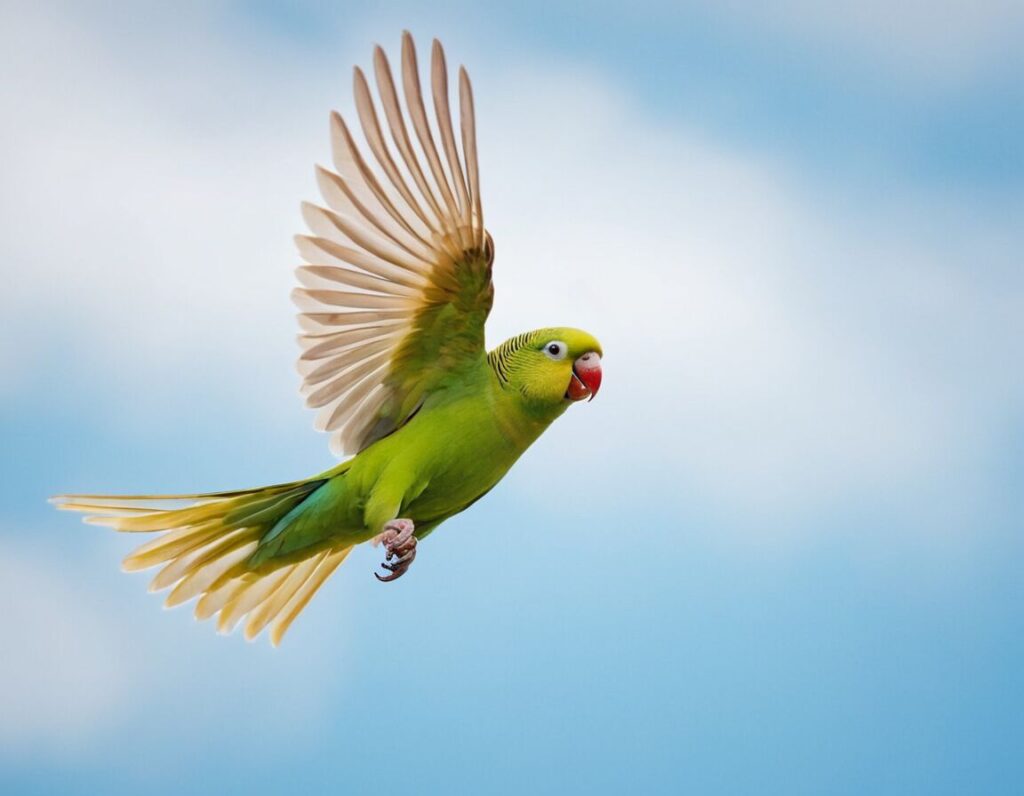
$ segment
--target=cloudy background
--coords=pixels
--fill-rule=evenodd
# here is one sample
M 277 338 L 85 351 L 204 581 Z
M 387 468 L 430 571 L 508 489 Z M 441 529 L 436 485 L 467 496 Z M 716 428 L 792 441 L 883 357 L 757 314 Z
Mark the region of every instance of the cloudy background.
M 0 508 L 0 789 L 6 793 L 403 792 L 567 792 L 989 793 L 1014 791 L 1024 776 L 1024 585 L 1024 262 L 1024 7 L 1015 0 L 756 4 L 464 4 L 222 3 L 180 4 L 5 3 L 0 14 L 0 264 L 0 433 L 4 442 Z M 218 636 L 183 609 L 163 613 L 144 576 L 117 572 L 131 541 L 53 513 L 44 498 L 58 491 L 188 491 L 251 486 L 308 476 L 332 462 L 297 395 L 291 273 L 299 200 L 314 197 L 313 163 L 328 161 L 327 110 L 351 112 L 350 65 L 368 65 L 375 41 L 395 53 L 402 28 L 445 41 L 450 63 L 468 65 L 476 88 L 485 208 L 498 253 L 490 343 L 538 325 L 565 324 L 591 329 L 605 345 L 606 382 L 598 401 L 570 410 L 491 496 L 429 538 L 410 577 L 384 588 L 371 577 L 377 551 L 357 551 L 305 612 L 281 649 Z

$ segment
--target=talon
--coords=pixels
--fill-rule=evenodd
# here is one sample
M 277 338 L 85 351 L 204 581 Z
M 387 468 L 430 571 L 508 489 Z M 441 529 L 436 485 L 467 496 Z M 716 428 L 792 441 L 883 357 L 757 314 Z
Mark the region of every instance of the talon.
M 386 570 L 388 574 L 373 573 L 380 582 L 390 582 L 402 576 L 408 569 L 415 557 L 416 553 L 417 540 L 414 535 L 415 527 L 411 520 L 401 519 L 395 519 L 386 524 L 383 531 L 374 539 L 374 544 L 383 543 L 385 548 L 385 561 L 380 565 Z
M 387 566 L 400 566 L 404 564 L 408 565 L 410 563 L 415 559 L 416 553 L 415 548 L 412 548 L 404 554 L 395 559 L 395 561 L 390 565 L 384 565 Z
M 402 576 L 408 569 L 408 562 L 405 562 L 392 565 L 382 563 L 382 567 L 387 570 L 391 574 L 383 575 L 375 572 L 374 574 L 377 579 L 382 582 L 390 582 Z

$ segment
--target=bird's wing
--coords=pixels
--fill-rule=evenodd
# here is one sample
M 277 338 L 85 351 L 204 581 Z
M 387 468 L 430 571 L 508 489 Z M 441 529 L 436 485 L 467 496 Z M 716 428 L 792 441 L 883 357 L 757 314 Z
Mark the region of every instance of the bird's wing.
M 451 121 L 445 56 L 439 41 L 433 41 L 430 83 L 436 126 L 427 119 L 412 36 L 402 35 L 401 99 L 386 56 L 379 46 L 374 52 L 374 72 L 385 123 L 380 120 L 365 76 L 358 67 L 354 72 L 354 91 L 359 120 L 372 158 L 364 158 L 340 114 L 331 114 L 332 151 L 336 172 L 317 166 L 317 180 L 327 208 L 305 203 L 302 211 L 312 234 L 296 237 L 305 264 L 296 270 L 301 285 L 292 295 L 300 311 L 302 353 L 298 362 L 307 405 L 319 410 L 314 426 L 331 434 L 331 448 L 340 455 L 355 453 L 401 426 L 446 378 L 478 363 L 484 355 L 484 323 L 492 303 L 491 265 L 494 247 L 483 225 L 471 83 L 464 68 L 459 71 L 460 147 Z

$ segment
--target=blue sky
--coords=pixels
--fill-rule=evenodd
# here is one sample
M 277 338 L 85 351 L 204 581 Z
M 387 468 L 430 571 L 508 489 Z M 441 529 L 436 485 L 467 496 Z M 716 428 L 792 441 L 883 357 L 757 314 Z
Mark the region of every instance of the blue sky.
M 1005 793 L 1019 788 L 1022 772 L 1024 382 L 1019 363 L 1024 324 L 1024 54 L 1024 10 L 1013 2 L 777 3 L 771 8 L 694 1 L 678 4 L 416 4 L 208 3 L 165 10 L 161 4 L 7 4 L 0 14 L 3 178 L 0 184 L 3 337 L 0 341 L 0 425 L 6 445 L 0 495 L 0 595 L 8 618 L 0 663 L 0 790 L 6 793 L 363 792 L 385 786 L 396 792 Z M 357 551 L 303 614 L 280 649 L 217 635 L 183 609 L 164 612 L 141 576 L 117 571 L 132 541 L 55 514 L 43 499 L 56 491 L 183 491 L 264 485 L 319 472 L 332 460 L 298 398 L 291 289 L 299 201 L 314 198 L 313 163 L 328 160 L 327 110 L 351 111 L 350 65 L 367 63 L 375 41 L 394 52 L 404 27 L 424 46 L 435 34 L 475 79 L 485 208 L 498 253 L 491 343 L 531 327 L 569 323 L 595 332 L 607 351 L 600 399 L 569 411 L 488 498 L 429 537 L 410 576 L 385 588 L 371 578 L 376 551 Z

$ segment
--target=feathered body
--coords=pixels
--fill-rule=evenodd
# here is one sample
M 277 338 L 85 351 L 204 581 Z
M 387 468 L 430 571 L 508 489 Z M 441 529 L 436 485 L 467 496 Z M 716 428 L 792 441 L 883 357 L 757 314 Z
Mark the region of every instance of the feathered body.
M 172 606 L 198 596 L 195 612 L 201 620 L 219 613 L 218 628 L 227 631 L 245 616 L 250 639 L 268 626 L 275 645 L 315 592 L 356 545 L 389 533 L 414 555 L 416 541 L 487 493 L 540 434 L 574 401 L 594 396 L 600 384 L 600 346 L 590 334 L 570 328 L 548 328 L 516 336 L 487 354 L 483 328 L 492 303 L 493 242 L 483 227 L 471 89 L 464 69 L 460 71 L 462 157 L 456 145 L 448 107 L 446 69 L 440 44 L 434 43 L 431 80 L 440 151 L 427 121 L 411 37 L 403 38 L 402 81 L 408 113 L 426 168 L 413 150 L 387 60 L 378 47 L 374 59 L 380 97 L 398 159 L 386 144 L 363 73 L 356 69 L 354 87 L 362 130 L 384 176 L 370 170 L 339 114 L 331 116 L 336 173 L 317 167 L 317 177 L 330 209 L 304 204 L 303 213 L 314 234 L 296 239 L 307 264 L 296 271 L 303 285 L 292 295 L 302 311 L 299 368 L 308 405 L 319 409 L 316 426 L 332 433 L 332 447 L 353 457 L 311 479 L 252 490 L 179 496 L 66 496 L 56 499 L 60 508 L 88 512 L 87 520 L 128 532 L 163 532 L 124 560 L 126 570 L 161 566 L 151 588 L 172 588 L 166 603 Z M 395 578 L 407 569 L 412 557 L 403 555 L 401 571 L 385 563 Z
M 371 539 L 388 520 L 401 516 L 413 520 L 418 538 L 422 538 L 443 521 L 465 509 L 489 491 L 538 437 L 569 405 L 562 395 L 571 376 L 570 362 L 551 374 L 549 391 L 544 392 L 545 372 L 530 365 L 529 358 L 543 356 L 534 348 L 550 339 L 572 340 L 579 350 L 593 350 L 597 343 L 588 334 L 573 329 L 546 329 L 523 337 L 531 342 L 504 356 L 504 367 L 518 370 L 511 380 L 504 380 L 494 365 L 503 354 L 500 348 L 475 362 L 432 393 L 415 415 L 401 428 L 316 479 L 324 483 L 279 523 L 262 541 L 250 563 L 276 565 L 322 548 L 355 545 Z M 557 389 L 557 401 L 545 396 Z M 533 401 L 531 388 L 540 394 Z

